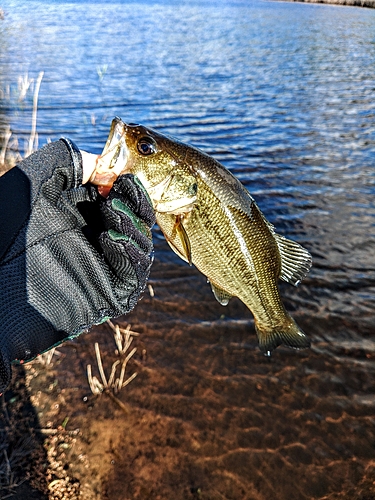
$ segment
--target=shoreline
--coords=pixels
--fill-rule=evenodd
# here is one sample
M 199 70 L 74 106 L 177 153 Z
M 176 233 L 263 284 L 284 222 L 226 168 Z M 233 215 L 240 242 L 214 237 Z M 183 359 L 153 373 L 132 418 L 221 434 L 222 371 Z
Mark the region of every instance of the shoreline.
M 354 7 L 375 8 L 375 0 L 281 0 L 283 1 L 299 3 L 323 4 L 332 5 L 347 6 Z

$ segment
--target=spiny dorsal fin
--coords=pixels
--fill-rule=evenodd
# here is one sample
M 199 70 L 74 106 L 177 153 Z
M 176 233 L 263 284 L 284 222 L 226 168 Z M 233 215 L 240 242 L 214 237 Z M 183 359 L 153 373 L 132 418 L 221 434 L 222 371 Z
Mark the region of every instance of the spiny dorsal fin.
M 282 236 L 275 233 L 274 236 L 278 246 L 281 259 L 281 264 L 280 279 L 296 286 L 303 280 L 311 268 L 312 262 L 312 258 L 309 252 L 297 243 Z
M 233 296 L 229 294 L 224 290 L 218 287 L 212 283 L 210 282 L 211 287 L 214 295 L 217 301 L 223 306 L 224 306 L 228 305 L 229 301 L 232 297 Z

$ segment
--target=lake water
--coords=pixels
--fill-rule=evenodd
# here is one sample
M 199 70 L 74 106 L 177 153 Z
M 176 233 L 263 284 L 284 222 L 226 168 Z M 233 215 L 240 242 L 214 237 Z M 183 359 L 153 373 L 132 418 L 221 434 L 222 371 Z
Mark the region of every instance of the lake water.
M 17 78 L 26 74 L 34 79 L 44 70 L 39 99 L 38 118 L 39 145 L 64 135 L 74 140 L 81 148 L 99 154 L 105 142 L 112 118 L 117 115 L 125 121 L 141 123 L 177 137 L 212 155 L 232 171 L 247 187 L 278 232 L 303 244 L 313 255 L 313 267 L 305 281 L 296 289 L 288 285 L 281 286 L 285 303 L 313 340 L 313 351 L 345 365 L 349 358 L 356 360 L 367 374 L 375 374 L 375 10 L 261 1 L 112 1 L 2 1 L 6 17 L 0 24 L 0 122 L 10 123 L 15 135 L 26 138 L 31 127 L 32 87 L 24 100 L 17 103 Z M 189 280 L 190 269 L 168 249 L 160 234 L 156 231 L 156 262 L 174 267 L 173 279 Z M 251 321 L 250 316 L 242 317 L 243 309 L 228 310 L 219 306 L 229 326 Z M 202 282 L 193 278 L 190 290 L 181 292 L 181 302 L 199 294 Z M 184 311 L 187 321 L 205 324 L 205 318 L 192 311 Z M 250 328 L 249 335 L 255 346 L 254 333 Z M 208 284 L 205 300 L 211 300 Z M 156 278 L 163 281 L 160 270 Z

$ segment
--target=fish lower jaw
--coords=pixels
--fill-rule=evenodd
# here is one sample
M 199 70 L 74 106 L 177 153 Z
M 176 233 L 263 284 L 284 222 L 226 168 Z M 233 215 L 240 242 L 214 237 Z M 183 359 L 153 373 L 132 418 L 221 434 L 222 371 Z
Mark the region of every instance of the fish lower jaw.
M 109 136 L 101 155 L 98 157 L 95 171 L 90 181 L 94 184 L 101 186 L 111 186 L 118 176 L 128 171 L 129 167 L 129 152 L 125 137 L 125 124 L 119 119 L 114 119 L 111 128 Z

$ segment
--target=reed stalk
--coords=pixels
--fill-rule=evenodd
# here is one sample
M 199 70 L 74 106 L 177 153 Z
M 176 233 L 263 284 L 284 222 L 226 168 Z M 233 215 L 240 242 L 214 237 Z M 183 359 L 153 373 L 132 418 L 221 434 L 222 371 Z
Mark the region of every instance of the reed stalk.
M 4 142 L 2 147 L 0 151 L 0 169 L 5 163 L 5 159 L 8 147 L 9 141 L 11 137 L 12 133 L 9 125 L 8 125 L 4 133 L 3 140 L 4 138 Z
M 23 157 L 20 153 L 17 137 L 12 132 L 10 126 L 7 126 L 2 135 L 2 145 L 0 149 L 0 175 L 6 171 L 19 161 L 33 153 L 38 147 L 37 119 L 39 94 L 44 72 L 41 70 L 36 81 L 33 96 L 33 102 L 30 134 L 26 144 L 27 144 Z M 25 98 L 33 79 L 29 79 L 28 74 L 24 77 L 20 77 L 18 83 L 18 88 L 19 94 L 18 101 L 22 102 Z M 10 92 L 9 88 L 7 94 L 10 99 Z
M 38 102 L 39 92 L 42 80 L 44 75 L 44 71 L 41 71 L 38 76 L 35 87 L 33 99 L 33 103 L 32 122 L 31 131 L 28 143 L 28 148 L 25 155 L 27 157 L 34 151 L 38 148 L 38 136 L 36 131 L 37 123 L 37 118 Z

